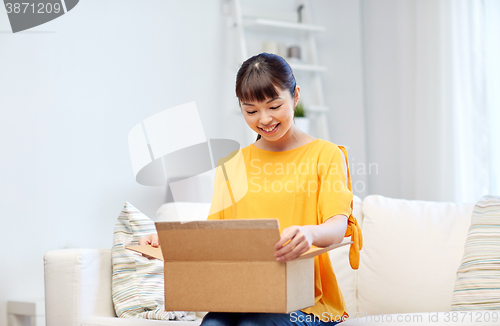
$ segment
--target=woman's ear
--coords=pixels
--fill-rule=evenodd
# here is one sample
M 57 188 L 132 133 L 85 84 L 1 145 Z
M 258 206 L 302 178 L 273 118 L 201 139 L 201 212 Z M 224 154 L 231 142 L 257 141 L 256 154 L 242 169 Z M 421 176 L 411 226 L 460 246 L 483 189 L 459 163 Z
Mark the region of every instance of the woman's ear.
M 296 106 L 300 98 L 300 86 L 297 85 L 295 91 L 294 106 Z

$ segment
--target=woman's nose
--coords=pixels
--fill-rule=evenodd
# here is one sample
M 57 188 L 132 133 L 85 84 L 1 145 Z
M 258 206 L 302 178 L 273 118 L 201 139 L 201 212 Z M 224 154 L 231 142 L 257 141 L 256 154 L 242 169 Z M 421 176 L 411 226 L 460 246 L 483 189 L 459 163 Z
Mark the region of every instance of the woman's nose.
M 267 114 L 262 114 L 260 118 L 260 122 L 262 125 L 266 125 L 272 122 L 272 116 Z

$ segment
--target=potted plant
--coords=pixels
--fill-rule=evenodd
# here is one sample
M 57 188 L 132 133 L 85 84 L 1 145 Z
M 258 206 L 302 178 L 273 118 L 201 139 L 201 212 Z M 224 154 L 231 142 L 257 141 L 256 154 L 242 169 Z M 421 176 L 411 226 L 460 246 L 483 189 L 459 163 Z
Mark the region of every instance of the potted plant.
M 306 111 L 304 106 L 302 102 L 299 101 L 296 106 L 295 108 L 295 112 L 294 117 L 295 125 L 301 130 L 307 133 L 309 132 L 309 120 L 306 116 Z

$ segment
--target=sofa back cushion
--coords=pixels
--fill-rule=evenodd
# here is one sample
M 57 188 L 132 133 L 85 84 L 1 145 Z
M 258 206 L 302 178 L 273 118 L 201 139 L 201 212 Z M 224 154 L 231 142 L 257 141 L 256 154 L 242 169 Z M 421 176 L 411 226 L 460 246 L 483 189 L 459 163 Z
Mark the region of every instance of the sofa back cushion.
M 451 311 L 451 301 L 457 269 L 461 262 L 466 235 L 469 227 L 474 204 L 465 204 L 461 205 L 452 203 L 417 201 L 388 198 L 374 195 L 366 197 L 363 202 L 363 245 L 357 279 L 358 309 L 361 313 L 378 314 L 444 311 Z

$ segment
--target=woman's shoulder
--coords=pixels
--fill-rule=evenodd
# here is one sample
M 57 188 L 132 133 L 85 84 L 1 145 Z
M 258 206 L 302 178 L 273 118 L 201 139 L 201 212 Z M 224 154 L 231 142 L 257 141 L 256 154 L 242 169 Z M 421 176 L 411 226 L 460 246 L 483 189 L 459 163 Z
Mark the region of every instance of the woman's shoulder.
M 319 139 L 315 146 L 315 150 L 318 162 L 325 162 L 340 161 L 344 162 L 346 160 L 344 152 L 341 149 L 342 146 L 326 140 Z
M 332 142 L 319 138 L 318 138 L 316 143 L 317 148 L 328 151 L 340 151 L 340 146 Z

